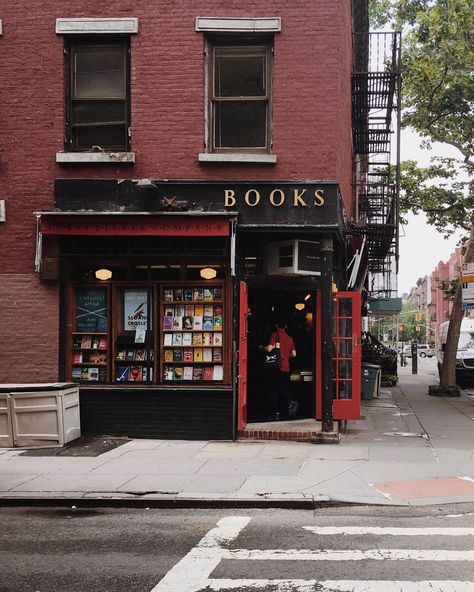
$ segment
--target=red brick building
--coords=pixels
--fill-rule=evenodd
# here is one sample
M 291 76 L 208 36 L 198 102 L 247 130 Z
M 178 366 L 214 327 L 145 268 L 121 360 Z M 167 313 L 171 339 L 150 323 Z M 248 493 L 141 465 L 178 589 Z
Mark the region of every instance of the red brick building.
M 370 149 L 368 103 L 357 106 L 357 95 L 367 97 L 368 45 L 366 1 L 241 2 L 238 7 L 203 0 L 149 4 L 119 0 L 105 8 L 92 1 L 42 3 L 38 6 L 20 1 L 2 8 L 0 44 L 0 199 L 5 201 L 5 216 L 0 225 L 0 299 L 3 318 L 0 346 L 0 382 L 80 381 L 84 432 L 177 437 L 232 437 L 248 418 L 263 415 L 265 403 L 257 394 L 261 389 L 257 344 L 267 339 L 275 315 L 284 314 L 300 343 L 301 361 L 293 368 L 303 416 L 316 417 L 326 392 L 326 414 L 334 396 L 334 417 L 355 416 L 358 403 L 357 350 L 350 347 L 360 311 L 356 291 L 338 303 L 333 313 L 340 319 L 339 352 L 331 365 L 331 289 L 347 289 L 352 256 L 364 235 L 371 245 L 368 263 L 392 257 L 397 213 L 392 209 L 376 222 L 387 240 L 370 243 L 370 212 L 354 187 L 367 187 L 365 157 Z M 102 267 L 112 275 L 101 281 L 95 273 Z M 211 268 L 214 279 L 205 279 L 203 269 Z M 364 283 L 356 272 L 352 289 Z M 302 376 L 315 377 L 309 390 Z M 354 81 L 357 67 L 366 83 Z

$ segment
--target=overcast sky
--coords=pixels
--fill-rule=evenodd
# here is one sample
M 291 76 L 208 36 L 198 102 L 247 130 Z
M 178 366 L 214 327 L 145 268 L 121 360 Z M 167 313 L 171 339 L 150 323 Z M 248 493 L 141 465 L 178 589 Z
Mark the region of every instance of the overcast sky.
M 398 292 L 400 296 L 411 289 L 416 283 L 417 279 L 432 272 L 440 260 L 446 261 L 454 250 L 461 235 L 460 234 L 447 240 L 432 227 L 426 223 L 426 218 L 423 214 L 416 216 L 408 215 L 408 224 L 400 229 L 400 263 L 398 279 Z M 429 165 L 431 157 L 437 155 L 459 157 L 460 155 L 458 151 L 448 146 L 436 144 L 431 151 L 419 149 L 420 139 L 415 133 L 408 130 L 402 130 L 401 160 L 416 160 L 422 166 Z

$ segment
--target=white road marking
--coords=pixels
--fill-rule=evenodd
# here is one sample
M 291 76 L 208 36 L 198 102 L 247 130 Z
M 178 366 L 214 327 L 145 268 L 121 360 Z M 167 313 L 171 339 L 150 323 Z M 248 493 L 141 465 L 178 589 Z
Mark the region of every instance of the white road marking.
M 210 580 L 208 589 L 217 592 L 227 590 L 235 590 L 242 592 L 257 590 L 263 590 L 270 588 L 272 592 L 395 592 L 473 592 L 473 582 L 465 581 L 419 581 L 353 580 L 284 580 L 242 579 L 238 580 L 228 579 Z
M 462 527 L 448 528 L 439 527 L 429 528 L 412 528 L 390 527 L 328 527 L 306 526 L 302 528 L 319 535 L 363 535 L 367 534 L 382 535 L 405 536 L 474 536 L 474 528 L 466 528 Z
M 274 592 L 355 592 L 471 592 L 474 588 L 474 581 L 402 581 L 368 580 L 243 579 L 211 578 L 212 573 L 222 560 L 350 561 L 369 560 L 468 561 L 474 561 L 474 551 L 390 549 L 348 550 L 313 550 L 283 549 L 269 550 L 247 549 L 228 549 L 229 545 L 249 523 L 252 518 L 232 516 L 221 519 L 214 528 L 207 533 L 194 548 L 175 565 L 150 592 L 194 592 L 236 590 L 243 592 L 269 589 Z M 474 534 L 474 529 L 464 528 L 414 528 L 302 527 L 306 530 L 319 534 L 375 534 L 410 535 L 462 536 Z
M 341 550 L 309 550 L 287 549 L 262 550 L 256 549 L 231 549 L 222 551 L 222 559 L 297 561 L 350 561 L 373 560 L 391 560 L 395 561 L 404 560 L 429 561 L 474 561 L 474 551 L 470 550 L 464 551 L 438 549 L 434 550 L 400 549 Z
M 251 518 L 247 517 L 227 517 L 220 520 L 215 528 L 209 531 L 193 549 L 177 563 L 150 592 L 197 592 L 206 588 L 209 583 L 209 576 L 222 559 L 222 550 L 221 545 L 227 544 L 236 538 L 243 528 L 250 522 Z

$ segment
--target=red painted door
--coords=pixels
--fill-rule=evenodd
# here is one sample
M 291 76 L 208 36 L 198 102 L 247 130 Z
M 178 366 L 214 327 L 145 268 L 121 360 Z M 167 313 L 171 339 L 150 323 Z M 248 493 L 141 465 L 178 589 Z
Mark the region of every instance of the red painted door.
M 240 298 L 239 332 L 238 357 L 238 414 L 238 430 L 242 430 L 245 426 L 247 422 L 247 349 L 248 303 L 248 291 L 246 282 L 240 282 L 239 290 Z
M 360 292 L 338 292 L 334 294 L 333 305 L 333 394 L 334 398 L 333 415 L 335 420 L 360 419 L 361 381 L 361 299 Z

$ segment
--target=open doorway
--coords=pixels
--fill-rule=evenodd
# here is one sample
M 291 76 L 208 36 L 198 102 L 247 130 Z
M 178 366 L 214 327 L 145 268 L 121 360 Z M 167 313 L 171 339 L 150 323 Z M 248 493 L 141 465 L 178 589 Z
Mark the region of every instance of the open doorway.
M 259 345 L 267 345 L 271 334 L 274 330 L 277 318 L 283 317 L 287 322 L 287 332 L 294 340 L 297 356 L 290 360 L 290 378 L 289 387 L 291 398 L 299 403 L 298 411 L 294 419 L 315 418 L 315 385 L 314 381 L 316 356 L 315 352 L 316 292 L 276 289 L 266 289 L 249 287 L 248 300 L 249 315 L 248 320 L 248 362 L 247 385 L 247 419 L 249 423 L 265 421 L 269 415 L 269 378 L 265 371 L 263 363 L 263 354 L 259 349 Z

